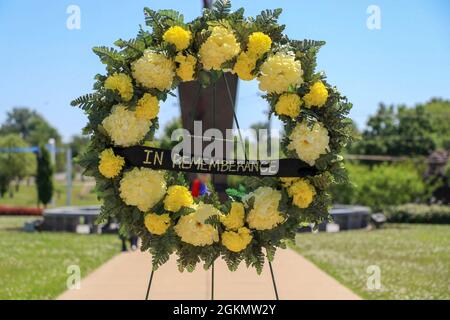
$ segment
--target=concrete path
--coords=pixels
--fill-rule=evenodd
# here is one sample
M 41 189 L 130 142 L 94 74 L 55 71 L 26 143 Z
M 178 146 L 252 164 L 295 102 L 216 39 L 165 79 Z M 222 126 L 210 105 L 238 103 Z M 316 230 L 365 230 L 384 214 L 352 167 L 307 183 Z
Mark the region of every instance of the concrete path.
M 151 267 L 150 257 L 147 253 L 134 252 L 119 254 L 82 280 L 81 289 L 68 291 L 62 294 L 58 299 L 69 300 L 79 299 L 92 300 L 116 299 L 133 300 L 144 300 Z M 277 251 L 277 256 L 273 265 L 280 299 L 304 299 L 349 300 L 360 299 L 358 296 L 319 269 L 300 255 L 289 249 Z M 165 299 L 169 300 L 188 299 L 195 300 L 210 299 L 211 277 L 211 271 L 204 271 L 201 267 L 192 273 L 179 273 L 176 264 L 176 258 L 172 257 L 170 261 L 155 272 L 149 299 Z M 233 273 L 229 272 L 223 260 L 217 260 L 215 270 L 215 299 L 234 300 L 257 299 L 270 300 L 275 298 L 268 264 L 264 269 L 262 275 L 258 276 L 254 269 L 247 269 L 243 263 L 240 269 Z

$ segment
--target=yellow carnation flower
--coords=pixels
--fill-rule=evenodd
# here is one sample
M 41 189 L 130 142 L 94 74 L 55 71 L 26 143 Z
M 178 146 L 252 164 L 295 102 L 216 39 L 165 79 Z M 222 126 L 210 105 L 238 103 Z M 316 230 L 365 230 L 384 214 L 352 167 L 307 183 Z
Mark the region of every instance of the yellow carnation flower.
M 247 217 L 247 221 L 250 227 L 257 230 L 268 230 L 273 228 L 284 221 L 284 218 L 278 210 L 279 202 L 281 199 L 281 192 L 273 189 L 269 187 L 260 187 L 252 193 L 247 196 L 247 199 L 254 197 L 254 204 Z
M 103 120 L 102 125 L 116 146 L 130 146 L 135 144 L 142 140 L 147 133 L 152 123 L 150 121 L 136 117 L 135 113 L 129 110 L 123 105 L 116 105 L 110 115 Z
M 299 115 L 300 111 L 300 107 L 302 103 L 301 98 L 296 94 L 291 93 L 287 93 L 282 95 L 281 95 L 277 103 L 276 102 L 275 110 L 278 115 L 283 115 L 288 116 L 294 119 L 295 118 Z
M 233 72 L 237 74 L 238 75 L 240 79 L 248 81 L 253 80 L 255 77 L 252 73 L 256 66 L 256 59 L 250 56 L 247 53 L 243 52 L 241 53 L 240 53 L 234 66 Z
M 321 123 L 317 122 L 310 128 L 306 122 L 298 123 L 289 137 L 291 141 L 287 148 L 290 150 L 295 150 L 299 158 L 312 166 L 321 155 L 327 153 L 329 149 L 329 138 L 328 131 Z
M 312 203 L 313 199 L 316 194 L 316 191 L 313 185 L 308 181 L 304 179 L 299 179 L 288 188 L 288 192 L 289 196 L 293 197 L 293 203 L 300 208 L 307 208 Z
M 104 86 L 105 88 L 110 90 L 117 91 L 121 97 L 124 101 L 129 101 L 132 99 L 134 90 L 133 91 L 132 79 L 127 75 L 123 73 L 115 73 L 107 78 L 105 81 Z
M 303 83 L 303 72 L 300 61 L 295 60 L 295 56 L 291 53 L 278 53 L 269 57 L 262 65 L 260 69 L 260 75 L 258 78 L 260 90 L 270 93 L 276 93 L 280 94 L 286 92 L 291 87 L 296 87 Z
M 174 185 L 175 186 L 170 186 L 167 192 L 167 195 L 164 200 L 164 209 L 172 212 L 178 212 L 182 207 L 190 207 L 193 203 L 193 198 L 190 191 L 184 186 Z
M 196 68 L 197 60 L 193 55 L 187 54 L 189 55 L 184 55 L 180 53 L 176 56 L 175 60 L 179 65 L 177 69 L 176 70 L 177 75 L 181 78 L 182 81 L 190 81 L 194 80 L 195 68 Z
M 222 235 L 222 243 L 225 247 L 231 251 L 235 252 L 239 252 L 245 249 L 249 245 L 253 238 L 248 228 L 243 227 L 239 228 L 237 232 L 231 231 L 225 231 Z
M 145 216 L 144 223 L 146 227 L 149 232 L 155 235 L 161 235 L 165 233 L 169 227 L 170 225 L 170 219 L 169 214 L 158 215 L 156 214 L 150 213 Z
M 213 206 L 214 205 L 201 203 L 195 207 L 195 216 L 197 220 L 198 221 L 204 223 L 208 218 L 214 215 L 218 215 L 219 217 L 221 216 L 221 212 L 216 208 Z
M 258 59 L 263 55 L 270 50 L 272 43 L 272 42 L 271 38 L 267 35 L 261 32 L 254 32 L 249 36 L 248 41 L 247 48 L 247 52 L 249 55 Z
M 236 202 L 232 202 L 230 212 L 225 216 L 221 216 L 221 221 L 224 226 L 229 230 L 236 230 L 244 226 L 244 221 L 245 211 L 244 206 L 242 203 Z
M 160 109 L 159 104 L 158 98 L 148 93 L 145 93 L 143 97 L 137 102 L 137 104 L 135 112 L 136 116 L 140 119 L 149 120 L 151 120 L 157 117 Z
M 189 45 L 192 38 L 192 33 L 188 30 L 186 30 L 179 26 L 175 26 L 171 27 L 165 32 L 163 36 L 163 40 L 174 45 L 175 45 L 177 51 L 181 51 L 187 48 Z
M 320 81 L 318 81 L 311 86 L 309 93 L 308 93 L 303 97 L 304 103 L 305 101 L 305 106 L 309 108 L 313 106 L 322 107 L 326 102 L 328 98 L 328 91 L 324 84 Z
M 164 196 L 167 190 L 165 177 L 163 172 L 145 168 L 135 168 L 132 170 L 125 173 L 120 183 L 120 195 L 123 201 L 128 205 L 133 206 L 137 206 L 142 212 L 146 212 L 157 204 Z
M 98 167 L 101 174 L 107 178 L 113 178 L 117 176 L 121 171 L 125 163 L 124 158 L 120 156 L 115 155 L 112 149 L 106 149 L 101 152 L 100 157 L 100 162 Z
M 240 51 L 240 46 L 235 37 L 232 31 L 222 26 L 216 26 L 212 28 L 212 32 L 206 41 L 202 45 L 199 51 L 200 59 L 202 63 L 205 70 L 220 70 L 223 63 L 224 63 L 238 55 Z
M 212 225 L 204 223 L 207 218 L 213 215 L 220 214 L 218 210 L 211 205 L 203 204 L 199 204 L 196 209 L 196 211 L 190 214 L 182 216 L 174 228 L 175 231 L 182 241 L 197 246 L 204 246 L 212 244 L 219 241 L 218 231 Z
M 169 90 L 171 88 L 175 74 L 175 65 L 173 61 L 162 54 L 156 53 L 149 49 L 147 49 L 141 58 L 132 63 L 132 73 L 137 82 L 148 88 L 155 88 L 159 90 Z

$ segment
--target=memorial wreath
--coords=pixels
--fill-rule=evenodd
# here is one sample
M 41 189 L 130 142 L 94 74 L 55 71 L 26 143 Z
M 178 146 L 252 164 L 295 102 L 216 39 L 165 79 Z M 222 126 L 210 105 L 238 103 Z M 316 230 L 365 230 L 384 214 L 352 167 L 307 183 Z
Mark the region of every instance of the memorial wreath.
M 175 253 L 178 257 L 178 269 L 192 271 L 201 261 L 207 270 L 217 258 L 222 257 L 233 272 L 242 261 L 261 273 L 266 256 L 271 262 L 278 247 L 285 248 L 288 240 L 293 240 L 300 225 L 321 223 L 329 218 L 330 196 L 327 191 L 332 184 L 342 182 L 346 177 L 341 150 L 351 139 L 351 122 L 347 115 L 352 105 L 327 81 L 323 72 L 316 72 L 316 56 L 324 41 L 292 40 L 283 34 L 284 26 L 276 23 L 282 9 L 267 10 L 255 17 L 244 17 L 244 8 L 232 12 L 229 1 L 219 0 L 201 16 L 189 23 L 177 11 L 144 9 L 147 30 L 141 27 L 135 39 L 115 41 L 116 48 L 98 47 L 92 49 L 106 66 L 107 74 L 95 76 L 94 92 L 73 100 L 72 105 L 81 107 L 89 117 L 85 132 L 91 136 L 90 146 L 80 161 L 87 175 L 95 177 L 97 194 L 103 201 L 99 221 L 117 219 L 123 231 L 138 235 L 142 240 L 141 250 L 151 252 L 154 271 Z M 219 202 L 216 192 L 193 199 L 184 173 L 149 162 L 140 155 L 133 161 L 133 154 L 157 152 L 153 140 L 158 124 L 159 103 L 166 99 L 181 82 L 198 81 L 204 88 L 214 84 L 226 71 L 235 74 L 243 81 L 257 80 L 272 113 L 279 117 L 285 127 L 281 147 L 285 157 L 300 164 L 303 170 L 291 170 L 293 176 L 248 176 L 238 190 L 228 190 L 229 199 L 225 203 Z

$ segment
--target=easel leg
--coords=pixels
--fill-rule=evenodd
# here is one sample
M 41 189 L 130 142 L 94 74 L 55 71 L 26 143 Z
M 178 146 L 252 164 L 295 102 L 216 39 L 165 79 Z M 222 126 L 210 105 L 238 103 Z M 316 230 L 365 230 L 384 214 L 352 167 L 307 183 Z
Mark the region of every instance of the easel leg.
M 279 299 L 276 283 L 274 274 L 272 264 L 269 260 L 268 263 L 269 261 L 269 266 L 271 274 L 273 286 L 275 294 L 276 300 L 280 300 Z
M 211 300 L 214 300 L 214 262 L 212 263 L 211 276 Z
M 152 271 L 150 277 L 148 286 L 146 294 L 146 296 L 145 300 L 149 300 L 149 296 L 152 283 L 154 274 L 154 270 L 152 268 Z

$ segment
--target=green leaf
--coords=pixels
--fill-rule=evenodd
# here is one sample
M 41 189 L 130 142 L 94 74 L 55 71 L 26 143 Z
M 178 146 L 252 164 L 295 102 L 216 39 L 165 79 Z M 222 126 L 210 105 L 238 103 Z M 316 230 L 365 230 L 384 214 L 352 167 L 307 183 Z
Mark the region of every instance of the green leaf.
M 122 56 L 116 49 L 104 46 L 99 46 L 101 47 L 95 47 L 92 49 L 95 54 L 99 57 L 102 63 L 107 65 L 110 66 L 116 67 L 120 67 L 124 64 L 124 60 Z
M 217 19 L 222 19 L 229 15 L 231 11 L 231 1 L 229 0 L 218 0 L 214 2 L 212 6 L 212 11 L 214 15 L 215 15 Z
M 278 8 L 274 10 L 272 10 L 268 9 L 264 10 L 259 14 L 261 15 L 256 16 L 256 23 L 260 25 L 267 25 L 276 24 L 278 19 L 282 12 L 282 8 Z
M 84 110 L 87 110 L 91 108 L 100 100 L 101 96 L 100 94 L 96 93 L 90 93 L 79 97 L 71 101 L 71 106 L 77 106 Z
M 184 16 L 177 11 L 168 9 L 170 10 L 159 10 L 158 13 L 159 14 L 161 23 L 167 26 L 171 26 L 180 25 L 178 26 L 184 25 Z
M 221 226 L 220 216 L 218 215 L 212 215 L 205 220 L 205 224 L 207 224 L 211 225 L 216 228 L 220 228 Z

